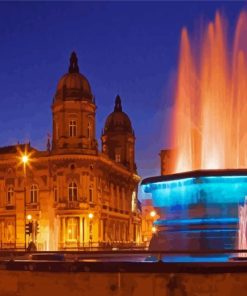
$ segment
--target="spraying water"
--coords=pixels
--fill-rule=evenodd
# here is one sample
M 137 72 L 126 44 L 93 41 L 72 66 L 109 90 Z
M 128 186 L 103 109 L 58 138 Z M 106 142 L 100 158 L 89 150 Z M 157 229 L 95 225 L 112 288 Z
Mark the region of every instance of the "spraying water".
M 235 30 L 233 44 L 228 47 L 225 21 L 220 13 L 216 13 L 215 20 L 206 26 L 200 44 L 196 47 L 199 52 L 194 53 L 188 33 L 186 29 L 182 29 L 175 103 L 173 118 L 172 141 L 176 151 L 171 161 L 172 173 L 201 169 L 247 168 L 247 65 L 247 12 L 243 11 L 239 16 Z

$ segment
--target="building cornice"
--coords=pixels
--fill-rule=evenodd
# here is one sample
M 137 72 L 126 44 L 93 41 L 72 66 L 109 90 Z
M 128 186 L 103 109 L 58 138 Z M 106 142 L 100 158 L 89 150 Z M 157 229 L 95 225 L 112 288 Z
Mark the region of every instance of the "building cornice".
M 49 154 L 43 155 L 41 154 L 45 152 L 40 152 L 41 155 L 37 155 L 33 157 L 32 158 L 32 163 L 44 162 L 64 160 L 82 160 L 91 161 L 96 163 L 99 162 L 109 167 L 110 170 L 113 170 L 126 176 L 126 177 L 130 177 L 136 181 L 136 182 L 140 182 L 141 178 L 139 175 L 126 169 L 123 165 L 116 163 L 103 154 L 101 153 L 97 155 L 75 154 Z M 19 162 L 18 157 L 18 156 L 11 154 L 13 155 L 9 155 L 5 154 L 7 155 L 3 155 L 4 158 L 8 156 L 10 157 L 6 159 L 0 159 L 0 165 L 7 165 L 7 164 L 11 165 L 15 165 Z M 36 153 L 39 154 L 39 152 Z

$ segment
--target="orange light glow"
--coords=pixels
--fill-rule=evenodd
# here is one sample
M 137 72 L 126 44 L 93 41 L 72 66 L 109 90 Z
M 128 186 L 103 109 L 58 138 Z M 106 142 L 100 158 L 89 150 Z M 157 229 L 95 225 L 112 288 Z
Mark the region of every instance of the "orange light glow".
M 175 96 L 175 105 L 173 115 L 172 143 L 175 150 L 174 156 L 169 165 L 173 168 L 172 173 L 201 169 L 211 169 L 242 168 L 247 166 L 247 156 L 246 152 L 247 140 L 247 134 L 246 130 L 247 124 L 247 41 L 246 37 L 247 27 L 247 12 L 242 12 L 239 17 L 235 33 L 235 38 L 232 47 L 228 49 L 225 19 L 217 12 L 214 22 L 210 22 L 202 35 L 201 43 L 197 42 L 198 48 L 193 47 L 186 29 L 182 29 L 177 84 Z
M 27 155 L 23 155 L 22 158 L 22 162 L 25 164 L 27 164 L 29 160 L 28 156 Z
M 93 213 L 89 213 L 88 215 L 89 219 L 92 219 L 94 217 Z
M 30 214 L 27 215 L 27 220 L 30 220 L 28 221 L 32 220 L 32 215 Z
M 17 166 L 22 166 L 25 174 L 26 174 L 26 168 L 29 167 L 31 168 L 32 167 L 31 163 L 33 162 L 32 156 L 33 152 L 28 152 L 27 146 L 23 152 L 22 150 L 17 148 L 18 150 L 18 154 L 19 154 L 18 158 L 19 162 L 18 162 Z
M 154 210 L 150 212 L 150 215 L 151 217 L 155 217 L 156 216 L 156 212 Z

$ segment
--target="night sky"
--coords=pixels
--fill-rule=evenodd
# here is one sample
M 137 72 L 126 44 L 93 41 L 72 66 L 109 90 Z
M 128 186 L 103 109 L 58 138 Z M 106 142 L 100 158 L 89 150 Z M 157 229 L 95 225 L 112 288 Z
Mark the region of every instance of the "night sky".
M 67 2 L 0 2 L 0 97 L 1 101 L 0 116 L 0 146 L 10 145 L 31 140 L 32 146 L 45 150 L 47 136 L 52 130 L 51 104 L 59 78 L 68 70 L 69 57 L 73 49 L 77 52 L 80 70 L 88 79 L 96 99 L 97 109 L 97 137 L 100 143 L 100 135 L 107 115 L 113 111 L 115 98 L 118 93 L 122 97 L 123 110 L 130 116 L 136 135 L 136 158 L 139 174 L 144 177 L 160 173 L 159 154 L 161 149 L 169 146 L 168 140 L 170 113 L 173 102 L 173 93 L 181 27 L 186 26 L 192 32 L 202 18 L 207 21 L 213 19 L 216 9 L 222 10 L 228 20 L 230 29 L 234 27 L 239 12 L 246 6 L 244 2 L 186 2 L 181 2 Z

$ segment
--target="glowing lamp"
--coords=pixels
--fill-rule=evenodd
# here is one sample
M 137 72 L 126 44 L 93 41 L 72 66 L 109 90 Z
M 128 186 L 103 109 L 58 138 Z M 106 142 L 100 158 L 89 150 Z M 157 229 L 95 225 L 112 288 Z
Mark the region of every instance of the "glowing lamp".
M 30 214 L 28 214 L 26 218 L 28 219 L 26 220 L 30 220 L 28 221 L 32 220 L 32 215 Z
M 21 159 L 22 159 L 23 164 L 27 164 L 29 160 L 29 157 L 27 155 L 23 155 Z
M 155 212 L 154 210 L 150 212 L 150 216 L 153 217 L 157 216 L 156 215 L 156 210 Z
M 94 217 L 93 213 L 89 213 L 88 215 L 89 219 L 92 219 Z
M 152 228 L 152 233 L 156 233 L 157 231 L 157 229 L 154 225 Z

